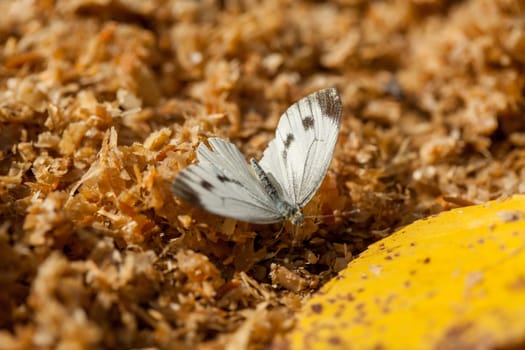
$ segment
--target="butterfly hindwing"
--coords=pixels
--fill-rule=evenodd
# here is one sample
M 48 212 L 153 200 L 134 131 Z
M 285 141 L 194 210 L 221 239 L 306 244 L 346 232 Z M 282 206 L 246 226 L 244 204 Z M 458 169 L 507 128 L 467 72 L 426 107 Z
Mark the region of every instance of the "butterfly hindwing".
M 268 173 L 272 175 L 281 186 L 285 199 L 302 207 L 311 199 L 321 184 L 323 179 L 330 164 L 340 127 L 342 112 L 342 104 L 336 89 L 328 88 L 314 93 L 293 104 L 281 117 L 276 130 L 276 136 L 269 144 L 260 162 L 261 167 Z
M 213 150 L 208 149 L 204 144 L 200 144 L 197 151 L 197 156 L 199 163 L 190 165 L 179 173 L 173 184 L 173 193 L 195 206 L 216 214 L 254 223 L 269 223 L 281 221 L 283 216 L 274 208 L 273 203 L 247 164 L 243 156 L 235 145 L 217 138 L 211 138 L 207 140 Z

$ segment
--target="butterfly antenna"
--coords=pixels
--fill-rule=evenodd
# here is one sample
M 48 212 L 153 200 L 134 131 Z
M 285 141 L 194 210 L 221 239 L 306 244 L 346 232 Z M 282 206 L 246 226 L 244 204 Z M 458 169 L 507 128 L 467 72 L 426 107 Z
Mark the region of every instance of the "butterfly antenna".
M 338 213 L 334 214 L 320 215 L 314 215 L 304 216 L 304 218 L 322 218 L 335 217 L 346 216 L 354 214 L 360 212 L 360 209 L 357 208 L 352 210 Z
M 281 226 L 280 230 L 278 232 L 275 237 L 274 241 L 277 241 L 284 230 L 284 222 Z

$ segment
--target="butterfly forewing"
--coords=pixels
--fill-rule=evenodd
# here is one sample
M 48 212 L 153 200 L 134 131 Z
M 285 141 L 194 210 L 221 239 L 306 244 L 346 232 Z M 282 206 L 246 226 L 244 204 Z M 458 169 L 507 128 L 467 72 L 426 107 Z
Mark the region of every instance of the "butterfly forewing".
M 264 170 L 272 175 L 279 183 L 287 200 L 302 207 L 311 199 L 321 184 L 331 161 L 340 126 L 342 111 L 342 106 L 340 98 L 335 88 L 328 88 L 314 93 L 302 99 L 290 107 L 282 116 L 277 127 L 275 139 L 271 141 L 264 153 L 260 163 Z
M 197 152 L 199 163 L 190 165 L 179 173 L 173 184 L 172 190 L 179 197 L 195 206 L 220 215 L 254 223 L 269 223 L 281 221 L 283 216 L 275 209 L 271 200 L 249 168 L 244 158 L 235 145 L 217 138 L 209 138 L 209 142 L 213 150 L 208 149 L 204 144 L 199 145 Z

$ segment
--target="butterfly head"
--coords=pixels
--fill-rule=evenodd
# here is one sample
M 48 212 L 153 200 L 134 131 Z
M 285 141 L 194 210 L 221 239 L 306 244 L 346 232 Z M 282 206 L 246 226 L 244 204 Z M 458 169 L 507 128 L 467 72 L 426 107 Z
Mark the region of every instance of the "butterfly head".
M 304 222 L 304 217 L 302 213 L 300 208 L 297 206 L 288 205 L 285 211 L 284 212 L 285 219 L 289 220 L 293 225 L 302 226 Z
M 294 213 L 293 213 L 291 218 L 290 219 L 291 223 L 295 225 L 302 226 L 304 222 L 304 217 L 302 213 L 298 208 L 297 211 Z

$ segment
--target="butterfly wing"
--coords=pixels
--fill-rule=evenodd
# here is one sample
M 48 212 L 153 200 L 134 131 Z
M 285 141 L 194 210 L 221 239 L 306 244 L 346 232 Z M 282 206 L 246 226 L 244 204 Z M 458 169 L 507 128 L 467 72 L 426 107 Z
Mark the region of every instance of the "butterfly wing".
M 311 199 L 321 184 L 331 161 L 340 128 L 342 112 L 342 104 L 339 96 L 335 88 L 328 88 L 314 93 L 302 99 L 288 108 L 286 112 L 282 115 L 277 127 L 275 137 L 269 144 L 260 162 L 261 167 L 279 183 L 285 199 L 302 207 Z
M 235 145 L 217 138 L 208 138 L 212 150 L 201 143 L 197 150 L 197 156 L 199 163 L 190 165 L 179 173 L 172 186 L 173 193 L 194 206 L 222 216 L 229 217 L 243 221 L 255 223 L 269 223 L 281 221 L 283 217 L 275 208 L 270 198 L 247 164 L 243 156 Z

